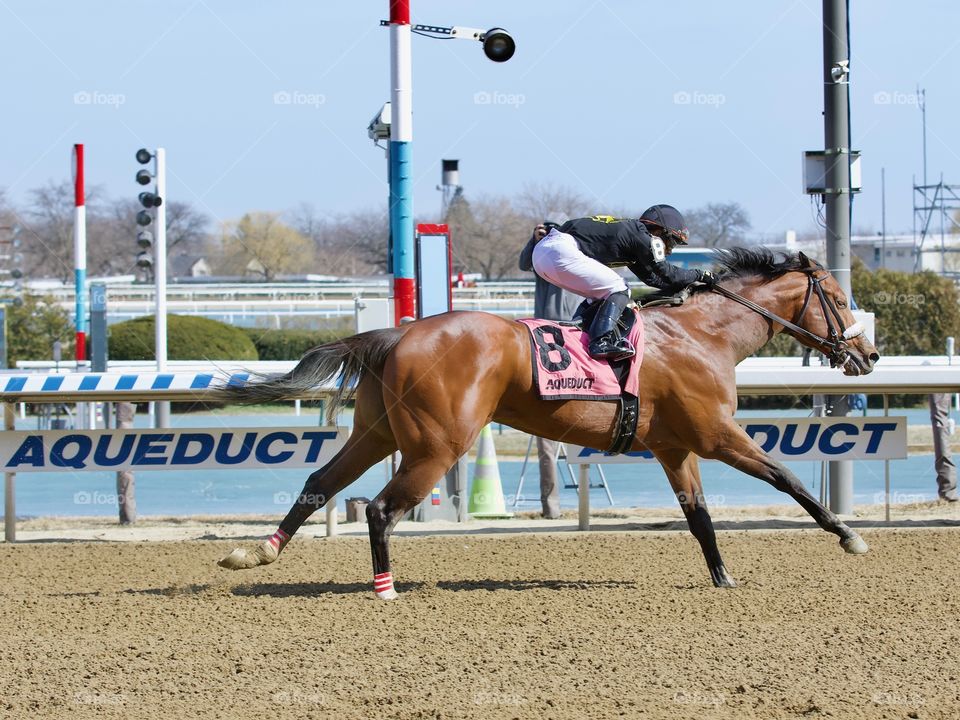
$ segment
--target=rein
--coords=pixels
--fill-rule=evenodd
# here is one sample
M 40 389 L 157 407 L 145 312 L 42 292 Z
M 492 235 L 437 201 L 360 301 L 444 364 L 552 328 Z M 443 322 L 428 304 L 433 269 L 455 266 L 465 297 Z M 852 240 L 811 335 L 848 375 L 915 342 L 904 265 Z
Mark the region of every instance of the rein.
M 796 323 L 783 318 L 735 292 L 717 285 L 712 288 L 714 292 L 735 301 L 762 316 L 781 325 L 798 339 L 804 338 L 813 343 L 829 358 L 832 367 L 842 366 L 848 358 L 847 342 L 865 333 L 863 325 L 858 322 L 844 329 L 844 323 L 836 307 L 827 300 L 820 283 L 828 277 L 829 273 L 817 278 L 813 271 L 806 275 L 809 282 L 804 302 Z M 820 336 L 798 325 L 807 312 L 811 298 L 815 292 L 818 297 L 828 329 L 828 337 Z

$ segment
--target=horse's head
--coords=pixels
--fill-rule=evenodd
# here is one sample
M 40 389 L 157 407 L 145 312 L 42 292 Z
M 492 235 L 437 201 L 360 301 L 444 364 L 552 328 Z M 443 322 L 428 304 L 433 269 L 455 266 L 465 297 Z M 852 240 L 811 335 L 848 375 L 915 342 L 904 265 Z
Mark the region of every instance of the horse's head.
M 801 344 L 827 354 L 833 367 L 841 367 L 846 375 L 856 376 L 871 373 L 874 364 L 880 357 L 876 348 L 867 338 L 862 325 L 856 321 L 849 307 L 849 299 L 831 273 L 802 253 L 798 254 L 800 265 L 797 271 L 806 276 L 807 287 L 802 302 L 794 318 L 795 324 L 815 337 L 811 337 L 801 333 L 791 333 Z

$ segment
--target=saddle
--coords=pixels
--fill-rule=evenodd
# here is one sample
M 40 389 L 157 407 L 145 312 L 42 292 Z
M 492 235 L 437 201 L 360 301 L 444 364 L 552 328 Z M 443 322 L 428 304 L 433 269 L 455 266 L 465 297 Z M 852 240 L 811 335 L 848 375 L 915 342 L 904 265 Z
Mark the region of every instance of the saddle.
M 626 308 L 617 322 L 624 337 L 630 337 L 638 352 L 632 357 L 613 362 L 601 361 L 590 357 L 588 348 L 589 340 L 583 327 L 588 327 L 599 306 L 598 302 L 580 309 L 572 322 L 529 319 L 518 320 L 526 325 L 530 333 L 533 377 L 541 398 L 547 400 L 617 400 L 619 404 L 619 418 L 608 453 L 623 453 L 629 449 L 636 432 L 638 417 L 639 369 L 643 353 L 643 324 L 634 306 Z

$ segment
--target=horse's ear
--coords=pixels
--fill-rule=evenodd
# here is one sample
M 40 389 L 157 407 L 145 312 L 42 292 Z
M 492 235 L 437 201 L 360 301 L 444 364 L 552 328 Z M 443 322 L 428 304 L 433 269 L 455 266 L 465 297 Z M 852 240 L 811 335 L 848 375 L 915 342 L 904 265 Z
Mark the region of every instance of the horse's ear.
M 801 250 L 798 254 L 798 258 L 800 262 L 802 267 L 807 268 L 814 267 L 814 262 L 807 256 Z

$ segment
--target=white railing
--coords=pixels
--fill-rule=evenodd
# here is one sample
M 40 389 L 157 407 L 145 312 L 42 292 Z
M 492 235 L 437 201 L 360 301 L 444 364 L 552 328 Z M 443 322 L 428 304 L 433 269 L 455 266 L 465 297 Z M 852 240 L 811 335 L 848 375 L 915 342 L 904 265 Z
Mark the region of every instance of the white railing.
M 356 298 L 387 297 L 389 289 L 385 282 L 342 284 L 324 283 L 280 284 L 190 284 L 168 285 L 167 305 L 169 313 L 212 318 L 242 326 L 282 327 L 286 324 L 300 324 L 315 320 L 330 320 L 354 317 Z M 453 289 L 453 309 L 458 310 L 484 311 L 510 318 L 528 317 L 533 315 L 534 285 L 532 281 L 507 281 Z M 151 285 L 111 284 L 108 288 L 107 323 L 120 322 L 155 313 L 154 289 Z M 66 311 L 72 312 L 74 305 L 74 291 L 72 286 L 38 290 L 51 297 Z

